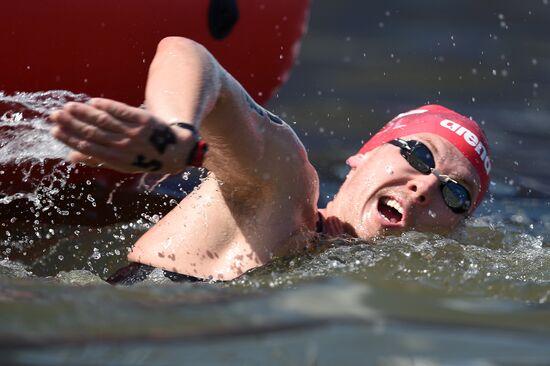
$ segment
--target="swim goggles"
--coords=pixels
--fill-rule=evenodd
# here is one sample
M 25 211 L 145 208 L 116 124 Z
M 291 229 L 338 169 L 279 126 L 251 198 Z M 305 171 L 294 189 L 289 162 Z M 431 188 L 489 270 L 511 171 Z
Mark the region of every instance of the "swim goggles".
M 435 169 L 435 161 L 432 153 L 428 147 L 421 142 L 414 140 L 407 141 L 399 138 L 387 142 L 400 148 L 400 153 L 407 161 L 411 166 L 421 173 L 427 175 L 433 173 L 439 180 L 444 201 L 449 208 L 454 212 L 458 214 L 468 212 L 471 206 L 471 199 L 468 190 L 462 185 L 453 179 L 445 175 L 439 174 Z

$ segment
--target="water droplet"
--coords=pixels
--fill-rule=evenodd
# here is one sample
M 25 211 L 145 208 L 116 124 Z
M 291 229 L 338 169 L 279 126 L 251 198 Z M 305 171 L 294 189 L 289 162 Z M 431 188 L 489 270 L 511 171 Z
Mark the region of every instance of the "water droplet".
M 95 260 L 99 260 L 101 257 L 101 253 L 100 253 L 98 248 L 94 248 L 92 253 L 91 258 Z

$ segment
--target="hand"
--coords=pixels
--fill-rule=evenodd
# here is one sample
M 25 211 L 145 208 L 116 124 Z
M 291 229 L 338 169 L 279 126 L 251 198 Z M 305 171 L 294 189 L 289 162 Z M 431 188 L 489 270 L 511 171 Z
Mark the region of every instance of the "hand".
M 97 98 L 90 100 L 87 104 L 72 102 L 68 103 L 60 110 L 54 111 L 50 116 L 50 120 L 56 125 L 50 130 L 53 136 L 73 149 L 69 156 L 69 160 L 76 163 L 83 163 L 95 166 L 103 165 L 116 170 L 129 173 L 152 172 L 167 174 L 175 174 L 185 169 L 188 156 L 195 144 L 194 139 L 191 132 L 184 129 L 174 128 L 145 110 L 107 99 Z

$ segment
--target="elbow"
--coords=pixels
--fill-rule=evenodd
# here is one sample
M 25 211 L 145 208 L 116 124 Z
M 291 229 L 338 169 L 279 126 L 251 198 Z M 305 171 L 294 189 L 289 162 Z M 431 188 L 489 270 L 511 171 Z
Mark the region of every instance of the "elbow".
M 156 54 L 153 60 L 150 68 L 150 72 L 160 69 L 172 69 L 177 66 L 183 70 L 191 70 L 191 73 L 201 78 L 203 83 L 211 94 L 218 95 L 223 73 L 220 65 L 211 53 L 202 45 L 188 38 L 175 36 L 170 36 L 162 39 L 158 44 Z
M 202 45 L 188 38 L 176 36 L 170 36 L 164 38 L 158 43 L 157 48 L 157 53 L 182 53 L 191 54 L 199 52 L 209 52 Z
M 157 60 L 167 60 L 174 57 L 187 61 L 184 64 L 188 67 L 192 65 L 196 66 L 200 70 L 208 73 L 219 78 L 222 69 L 220 65 L 214 57 L 204 46 L 197 42 L 188 38 L 176 36 L 170 36 L 162 39 L 157 46 L 157 50 L 153 64 L 154 65 Z

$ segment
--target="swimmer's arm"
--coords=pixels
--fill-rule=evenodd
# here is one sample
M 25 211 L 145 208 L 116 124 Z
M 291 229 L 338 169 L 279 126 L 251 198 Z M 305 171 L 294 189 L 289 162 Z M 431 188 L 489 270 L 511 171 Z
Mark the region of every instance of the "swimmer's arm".
M 283 180 L 296 170 L 297 164 L 303 166 L 309 164 L 303 147 L 290 127 L 255 103 L 234 78 L 225 71 L 205 48 L 186 38 L 170 37 L 160 42 L 149 72 L 146 94 L 147 110 L 133 107 L 112 100 L 95 98 L 88 103 L 69 103 L 60 110 L 51 113 L 50 120 L 55 124 L 51 134 L 73 149 L 69 159 L 75 162 L 82 162 L 93 165 L 103 164 L 117 170 L 131 172 L 151 171 L 172 174 L 183 171 L 195 143 L 190 130 L 170 125 L 176 122 L 186 122 L 194 125 L 209 145 L 205 166 L 226 183 L 258 183 L 256 178 L 277 177 Z M 271 178 L 270 183 L 278 184 Z
M 291 128 L 278 118 L 255 103 L 242 87 L 214 58 L 204 47 L 188 39 L 172 37 L 163 40 L 159 45 L 155 58 L 151 64 L 146 92 L 146 104 L 149 111 L 154 115 L 168 121 L 182 121 L 194 124 L 199 129 L 202 136 L 209 145 L 205 166 L 216 173 L 220 179 L 247 179 L 265 176 L 266 171 L 276 173 L 293 159 L 303 162 L 307 161 L 305 150 Z

